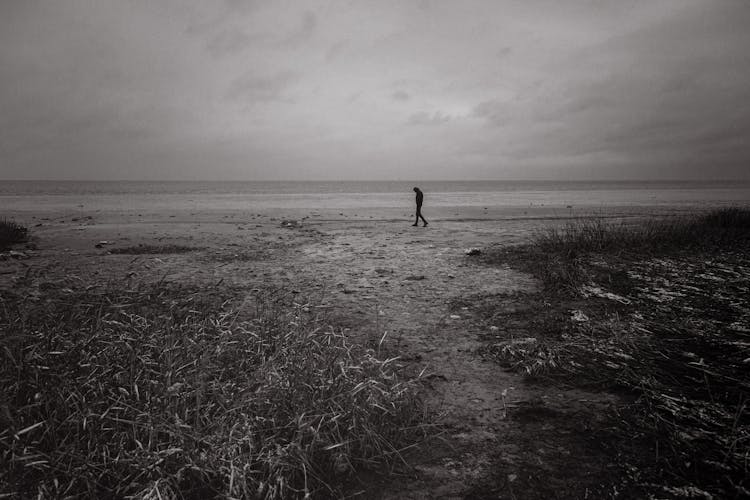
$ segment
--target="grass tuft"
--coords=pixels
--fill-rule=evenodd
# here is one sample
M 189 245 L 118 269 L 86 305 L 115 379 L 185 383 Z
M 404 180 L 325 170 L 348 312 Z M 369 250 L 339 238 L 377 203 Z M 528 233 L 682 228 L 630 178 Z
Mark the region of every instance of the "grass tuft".
M 28 229 L 24 226 L 13 221 L 5 219 L 0 219 L 0 249 L 6 248 L 14 244 L 26 241 L 28 234 Z
M 143 498 L 296 498 L 334 495 L 353 470 L 389 464 L 400 459 L 399 448 L 410 439 L 418 410 L 413 380 L 404 378 L 394 360 L 380 360 L 374 352 L 349 345 L 345 336 L 323 322 L 306 304 L 290 305 L 270 293 L 233 307 L 217 290 L 205 292 L 176 287 L 162 282 L 137 288 L 48 286 L 44 300 L 16 292 L 4 295 L 0 304 L 0 471 L 0 496 Z
M 750 209 L 740 208 L 727 208 L 715 210 L 699 216 L 649 220 L 634 224 L 610 223 L 600 219 L 588 219 L 568 224 L 561 228 L 548 228 L 535 233 L 528 244 L 490 252 L 484 261 L 491 263 L 510 261 L 538 276 L 547 290 L 554 292 L 574 292 L 592 279 L 586 262 L 593 255 L 605 253 L 629 257 L 649 255 L 673 251 L 702 250 L 740 246 L 745 247 L 750 243 Z
M 571 258 L 586 252 L 653 252 L 685 247 L 704 248 L 731 242 L 750 241 L 750 209 L 728 208 L 714 210 L 704 215 L 669 219 L 648 220 L 637 224 L 612 224 L 599 219 L 585 220 L 570 224 L 561 229 L 550 228 L 536 234 L 532 241 L 532 245 L 542 252 L 553 253 Z

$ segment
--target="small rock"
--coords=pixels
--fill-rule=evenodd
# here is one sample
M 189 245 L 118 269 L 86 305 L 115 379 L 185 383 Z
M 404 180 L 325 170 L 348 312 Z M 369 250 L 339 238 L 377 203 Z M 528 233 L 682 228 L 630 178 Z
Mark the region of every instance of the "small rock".
M 462 318 L 458 315 L 450 315 L 449 318 L 455 320 L 461 319 Z
M 405 278 L 405 280 L 416 281 L 425 279 L 425 276 L 423 275 L 410 275 Z
M 481 250 L 478 248 L 473 247 L 466 250 L 465 249 L 465 254 L 469 256 L 474 256 L 479 255 L 481 254 Z
M 498 327 L 493 325 L 494 326 L 490 326 L 490 330 L 494 332 L 498 331 L 499 329 Z
M 25 253 L 24 252 L 11 250 L 8 254 L 10 258 L 19 259 L 26 259 L 30 257 Z

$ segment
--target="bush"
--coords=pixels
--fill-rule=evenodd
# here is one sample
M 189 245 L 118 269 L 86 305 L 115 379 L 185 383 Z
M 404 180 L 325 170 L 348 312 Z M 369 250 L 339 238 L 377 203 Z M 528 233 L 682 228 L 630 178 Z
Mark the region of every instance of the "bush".
M 10 221 L 6 219 L 0 219 L 0 249 L 8 247 L 13 244 L 26 241 L 28 230 L 26 227 L 19 224 L 13 221 Z

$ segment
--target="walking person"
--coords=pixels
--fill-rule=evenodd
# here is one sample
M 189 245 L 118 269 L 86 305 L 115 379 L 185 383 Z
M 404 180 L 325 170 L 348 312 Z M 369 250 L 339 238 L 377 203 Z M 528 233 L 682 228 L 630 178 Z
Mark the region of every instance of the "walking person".
M 417 187 L 412 188 L 416 194 L 416 218 L 415 222 L 412 226 L 418 226 L 419 219 L 421 218 L 423 222 L 423 226 L 426 227 L 428 223 L 423 216 L 421 212 L 421 208 L 423 203 L 424 195 L 422 191 Z

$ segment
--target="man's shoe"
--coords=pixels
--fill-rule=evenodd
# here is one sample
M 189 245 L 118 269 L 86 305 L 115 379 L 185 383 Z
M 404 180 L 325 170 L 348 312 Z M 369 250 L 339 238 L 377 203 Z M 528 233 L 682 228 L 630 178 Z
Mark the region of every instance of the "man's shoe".
M 426 221 L 423 225 L 423 227 L 426 227 L 428 224 Z
M 419 225 L 416 223 L 411 225 L 414 226 L 415 226 L 415 227 Z

